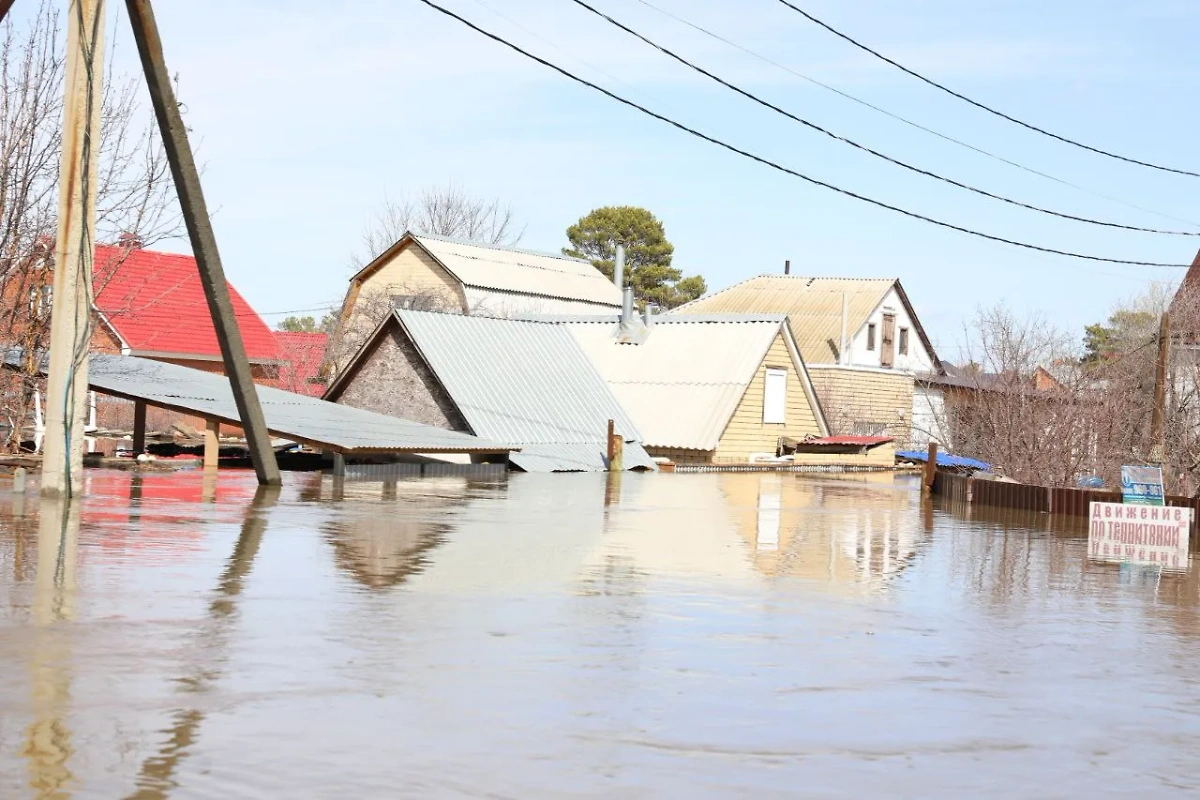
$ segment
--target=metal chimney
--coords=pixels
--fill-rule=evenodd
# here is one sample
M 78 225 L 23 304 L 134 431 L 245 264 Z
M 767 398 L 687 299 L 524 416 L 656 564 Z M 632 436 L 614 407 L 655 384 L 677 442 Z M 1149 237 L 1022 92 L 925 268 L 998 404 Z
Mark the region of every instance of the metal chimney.
M 624 282 L 625 251 L 623 245 L 617 243 L 616 248 L 614 274 L 614 284 L 619 288 L 624 288 Z
M 784 271 L 784 275 L 790 275 L 790 260 L 785 260 Z
M 634 299 L 632 287 L 627 286 L 623 288 L 623 302 L 620 322 L 622 326 L 628 325 L 633 319 L 634 313 L 633 309 Z
M 642 318 L 644 326 L 648 331 L 653 325 L 654 314 L 653 305 L 648 302 L 643 310 Z

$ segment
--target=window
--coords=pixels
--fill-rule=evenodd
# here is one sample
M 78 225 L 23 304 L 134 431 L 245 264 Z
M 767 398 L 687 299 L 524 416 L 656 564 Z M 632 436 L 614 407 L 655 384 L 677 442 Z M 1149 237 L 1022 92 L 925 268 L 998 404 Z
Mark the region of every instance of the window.
M 782 424 L 786 422 L 786 393 L 787 373 L 786 369 L 772 368 L 767 368 L 765 379 L 763 413 L 763 424 Z
M 900 355 L 908 355 L 908 348 L 909 330 L 906 328 L 899 328 L 898 351 Z
M 40 314 L 50 314 L 53 304 L 53 285 L 44 285 L 41 290 L 40 309 Z
M 876 325 L 873 323 L 868 324 L 867 337 L 867 349 L 874 352 L 876 344 Z

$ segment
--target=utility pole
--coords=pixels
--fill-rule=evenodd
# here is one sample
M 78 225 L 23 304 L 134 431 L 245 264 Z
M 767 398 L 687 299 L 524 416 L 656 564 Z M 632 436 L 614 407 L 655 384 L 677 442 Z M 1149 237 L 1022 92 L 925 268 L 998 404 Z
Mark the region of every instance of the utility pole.
M 1164 312 L 1161 318 L 1158 342 L 1158 353 L 1156 364 L 1154 394 L 1154 403 L 1152 411 L 1150 439 L 1151 443 L 1149 462 L 1161 465 L 1165 459 L 1165 438 L 1166 394 L 1170 353 L 1170 330 L 1169 313 Z
M 234 311 L 191 148 L 165 63 L 161 41 L 150 0 L 126 0 L 127 9 L 163 141 L 208 305 L 256 475 L 261 485 L 279 485 L 281 479 Z
M 81 493 L 88 368 L 87 353 L 90 344 L 97 160 L 99 147 L 103 68 L 103 0 L 70 0 L 68 7 L 68 32 L 65 74 L 64 115 L 54 276 L 54 287 L 46 412 L 46 432 L 42 477 L 42 494 L 66 498 Z

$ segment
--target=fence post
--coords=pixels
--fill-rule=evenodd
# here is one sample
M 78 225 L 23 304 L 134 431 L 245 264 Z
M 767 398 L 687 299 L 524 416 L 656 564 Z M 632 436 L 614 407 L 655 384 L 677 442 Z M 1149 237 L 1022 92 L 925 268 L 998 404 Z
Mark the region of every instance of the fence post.
M 923 494 L 931 494 L 933 489 L 936 475 L 936 465 L 938 449 L 938 445 L 936 441 L 931 441 L 928 446 L 927 457 L 927 461 L 925 465 Z

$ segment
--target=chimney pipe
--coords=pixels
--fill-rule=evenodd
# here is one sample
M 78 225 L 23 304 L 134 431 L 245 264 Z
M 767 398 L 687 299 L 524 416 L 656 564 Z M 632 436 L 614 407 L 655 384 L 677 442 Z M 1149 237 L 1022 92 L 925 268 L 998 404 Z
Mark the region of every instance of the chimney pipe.
M 629 324 L 632 320 L 634 315 L 633 308 L 634 299 L 633 294 L 633 288 L 628 286 L 623 288 L 623 302 L 620 323 L 624 326 Z
M 790 275 L 790 260 L 785 260 L 784 271 L 784 275 Z
M 619 288 L 624 288 L 624 282 L 625 251 L 623 245 L 617 243 L 616 248 L 614 274 L 614 284 Z
M 649 330 L 653 324 L 654 312 L 653 305 L 647 302 L 642 315 L 644 327 Z

